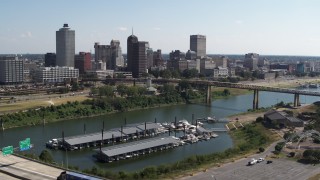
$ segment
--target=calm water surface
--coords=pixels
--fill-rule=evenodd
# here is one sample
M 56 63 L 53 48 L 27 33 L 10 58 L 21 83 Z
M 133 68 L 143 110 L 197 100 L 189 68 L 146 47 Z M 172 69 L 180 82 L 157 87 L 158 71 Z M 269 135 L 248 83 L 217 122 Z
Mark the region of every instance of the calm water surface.
M 196 118 L 211 116 L 215 116 L 221 118 L 246 111 L 252 107 L 253 94 L 246 94 L 225 99 L 221 99 L 212 101 L 211 106 L 200 104 L 193 104 L 154 108 L 152 109 L 118 113 L 96 117 L 71 120 L 53 123 L 42 126 L 24 127 L 5 130 L 0 132 L 0 147 L 11 145 L 18 147 L 19 141 L 29 137 L 32 143 L 35 147 L 27 152 L 38 154 L 45 148 L 45 144 L 49 139 L 62 137 L 61 136 L 63 130 L 66 136 L 78 135 L 84 133 L 83 127 L 86 123 L 86 133 L 97 132 L 102 129 L 102 123 L 104 120 L 106 129 L 117 128 L 124 124 L 125 117 L 128 123 L 135 123 L 149 121 L 153 121 L 156 117 L 158 122 L 165 122 L 174 121 L 175 117 L 179 120 L 184 118 L 191 121 L 193 113 Z M 66 152 L 57 150 L 50 150 L 56 162 L 60 164 L 62 163 L 80 167 L 81 169 L 90 168 L 94 166 L 104 167 L 110 170 L 117 171 L 121 170 L 128 171 L 135 171 L 150 165 L 157 165 L 171 163 L 196 154 L 206 154 L 223 151 L 234 146 L 230 137 L 226 132 L 218 133 L 219 137 L 208 141 L 204 141 L 189 145 L 183 146 L 170 150 L 139 157 L 140 158 L 119 161 L 117 162 L 104 164 L 96 162 L 92 156 L 94 153 L 93 149 L 86 149 L 79 151 Z M 282 101 L 286 103 L 293 101 L 293 95 L 268 92 L 260 92 L 259 107 L 267 107 Z M 300 96 L 300 103 L 312 103 L 320 100 L 319 97 Z M 223 127 L 224 123 L 208 124 L 206 127 Z

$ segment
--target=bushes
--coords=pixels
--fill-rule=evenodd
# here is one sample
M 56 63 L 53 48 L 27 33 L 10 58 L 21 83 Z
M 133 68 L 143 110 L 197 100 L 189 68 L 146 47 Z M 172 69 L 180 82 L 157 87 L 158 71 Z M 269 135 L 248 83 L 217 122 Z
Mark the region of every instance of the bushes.
M 275 154 L 279 154 L 283 147 L 284 147 L 285 143 L 286 142 L 281 142 L 277 143 L 277 145 L 275 147 Z
M 53 163 L 53 159 L 51 153 L 50 155 L 49 151 L 45 150 L 43 150 L 40 155 L 39 158 L 40 160 L 48 163 Z
M 305 162 L 312 163 L 319 163 L 320 161 L 320 150 L 305 150 L 303 154 L 304 161 L 305 160 L 307 161 Z

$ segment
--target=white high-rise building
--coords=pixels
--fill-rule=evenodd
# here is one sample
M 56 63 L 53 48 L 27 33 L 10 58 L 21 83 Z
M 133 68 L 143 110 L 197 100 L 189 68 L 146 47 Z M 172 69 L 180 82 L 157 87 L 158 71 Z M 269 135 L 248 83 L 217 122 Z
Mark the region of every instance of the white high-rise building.
M 23 60 L 19 60 L 18 57 L 0 57 L 0 84 L 11 84 L 22 83 L 24 80 L 24 65 Z
M 59 31 L 56 31 L 56 65 L 61 67 L 65 66 L 70 67 L 74 67 L 75 45 L 75 31 L 70 29 L 68 26 L 68 24 L 64 24 L 63 28 L 60 28 Z

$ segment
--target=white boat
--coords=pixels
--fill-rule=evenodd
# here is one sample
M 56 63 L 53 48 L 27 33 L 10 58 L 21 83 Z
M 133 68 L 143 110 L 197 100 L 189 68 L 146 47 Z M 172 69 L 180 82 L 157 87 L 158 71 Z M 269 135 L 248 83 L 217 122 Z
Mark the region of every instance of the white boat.
M 208 122 L 215 122 L 216 120 L 216 119 L 213 115 L 213 117 L 208 116 L 210 117 L 206 117 L 205 120 Z
M 178 121 L 180 122 L 178 123 L 181 123 L 186 126 L 190 126 L 191 125 L 187 120 L 183 119 Z
M 59 144 L 57 139 L 51 139 L 53 140 L 49 140 L 46 144 L 46 147 L 53 149 L 58 149 L 59 145 Z

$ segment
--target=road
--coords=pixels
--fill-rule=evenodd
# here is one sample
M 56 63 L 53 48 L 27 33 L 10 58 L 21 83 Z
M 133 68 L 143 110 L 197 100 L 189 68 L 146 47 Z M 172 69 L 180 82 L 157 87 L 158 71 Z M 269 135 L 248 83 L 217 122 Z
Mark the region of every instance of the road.
M 267 179 L 284 180 L 282 179 L 290 180 L 307 179 L 312 176 L 320 172 L 320 165 L 315 166 L 311 165 L 306 165 L 290 160 L 282 158 L 278 159 L 271 159 L 274 163 L 268 164 L 264 161 L 251 166 L 247 166 L 248 162 L 253 158 L 257 159 L 263 157 L 270 156 L 272 151 L 277 142 L 275 142 L 263 153 L 250 156 L 251 157 L 241 159 L 231 163 L 225 164 L 220 167 L 209 169 L 205 172 L 201 172 L 192 176 L 187 177 L 183 177 L 184 180 L 188 179 L 205 180 L 211 179 L 218 180 L 245 180 L 250 179 L 259 180 L 259 179 L 263 180 Z
M 23 179 L 37 180 L 50 179 L 56 179 L 60 174 L 63 170 L 48 166 L 38 163 L 25 159 L 12 155 L 8 156 L 4 156 L 0 155 L 0 179 L 7 176 L 12 176 L 11 179 L 16 179 L 14 178 Z

